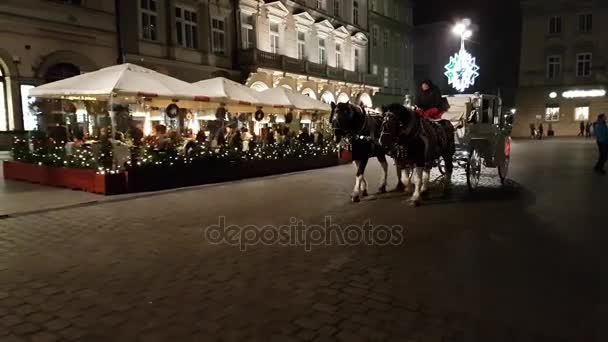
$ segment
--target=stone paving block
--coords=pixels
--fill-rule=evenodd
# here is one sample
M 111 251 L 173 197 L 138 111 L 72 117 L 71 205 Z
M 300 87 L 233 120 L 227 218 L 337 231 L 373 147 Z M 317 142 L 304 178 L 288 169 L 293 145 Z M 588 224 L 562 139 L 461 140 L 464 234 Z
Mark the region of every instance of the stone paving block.
M 31 334 L 40 330 L 42 330 L 40 326 L 29 322 L 25 322 L 11 327 L 11 331 L 15 334 L 19 336 L 21 336 Z
M 15 315 L 8 315 L 1 318 L 0 319 L 0 325 L 4 326 L 5 327 L 10 327 L 14 326 L 23 322 L 23 318 L 21 316 Z
M 31 336 L 30 338 L 32 342 L 54 342 L 59 340 L 59 336 L 56 335 L 48 332 L 40 332 Z

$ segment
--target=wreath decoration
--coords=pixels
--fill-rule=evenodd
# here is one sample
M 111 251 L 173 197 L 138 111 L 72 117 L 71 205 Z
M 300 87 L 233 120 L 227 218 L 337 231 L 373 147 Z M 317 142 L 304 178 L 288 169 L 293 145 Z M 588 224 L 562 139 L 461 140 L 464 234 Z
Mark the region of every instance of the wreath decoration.
M 272 124 L 276 123 L 276 121 L 277 115 L 272 114 L 272 115 L 269 116 L 269 123 L 273 123 Z
M 312 114 L 311 117 L 311 121 L 313 122 L 317 122 L 318 120 L 318 113 L 316 112 Z
M 285 115 L 285 122 L 286 124 L 290 124 L 293 120 L 293 113 L 294 112 L 290 111 Z
M 223 121 L 226 117 L 227 112 L 225 108 L 223 107 L 218 107 L 215 114 L 216 118 L 217 119 Z
M 256 121 L 260 121 L 264 119 L 265 115 L 263 111 L 260 109 L 255 112 L 255 119 Z
M 181 109 L 175 104 L 170 104 L 170 105 L 166 107 L 166 114 L 169 118 L 173 119 L 177 117 L 179 113 L 179 109 Z
M 188 120 L 192 120 L 193 118 L 193 116 L 191 112 L 188 112 L 186 115 L 186 119 Z

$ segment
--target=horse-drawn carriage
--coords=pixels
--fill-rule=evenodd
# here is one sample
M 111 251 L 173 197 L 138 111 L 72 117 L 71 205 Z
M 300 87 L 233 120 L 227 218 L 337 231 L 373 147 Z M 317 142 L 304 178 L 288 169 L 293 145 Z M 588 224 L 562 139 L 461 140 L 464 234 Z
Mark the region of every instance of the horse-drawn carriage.
M 447 96 L 450 107 L 449 111 L 444 114 L 443 118 L 451 121 L 456 129 L 455 137 L 456 151 L 454 161 L 466 170 L 467 184 L 470 190 L 474 190 L 479 184 L 483 168 L 496 168 L 500 180 L 503 184 L 508 174 L 510 157 L 511 141 L 510 137 L 513 119 L 513 114 L 502 112 L 502 101 L 500 97 L 493 95 L 472 94 L 474 95 L 463 95 Z

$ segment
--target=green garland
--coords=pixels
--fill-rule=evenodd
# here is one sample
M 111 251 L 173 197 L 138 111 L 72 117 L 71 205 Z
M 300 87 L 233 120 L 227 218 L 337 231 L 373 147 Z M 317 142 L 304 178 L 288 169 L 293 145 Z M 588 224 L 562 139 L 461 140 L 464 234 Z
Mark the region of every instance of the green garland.
M 310 143 L 306 144 L 294 140 L 291 144 L 279 144 L 263 146 L 257 146 L 247 152 L 237 148 L 222 147 L 210 148 L 205 145 L 200 145 L 193 148 L 187 156 L 172 150 L 165 152 L 155 151 L 151 146 L 137 147 L 130 147 L 131 161 L 127 162 L 126 168 L 133 168 L 160 165 L 166 166 L 185 165 L 193 163 L 214 161 L 233 162 L 252 160 L 270 160 L 311 159 L 336 154 L 338 147 L 334 144 L 316 145 Z M 13 159 L 22 162 L 48 166 L 76 168 L 97 170 L 101 173 L 112 173 L 116 171 L 112 169 L 112 151 L 110 142 L 102 143 L 100 154 L 97 158 L 89 146 L 75 146 L 71 154 L 67 154 L 64 144 L 43 144 L 41 140 L 14 138 L 12 150 Z

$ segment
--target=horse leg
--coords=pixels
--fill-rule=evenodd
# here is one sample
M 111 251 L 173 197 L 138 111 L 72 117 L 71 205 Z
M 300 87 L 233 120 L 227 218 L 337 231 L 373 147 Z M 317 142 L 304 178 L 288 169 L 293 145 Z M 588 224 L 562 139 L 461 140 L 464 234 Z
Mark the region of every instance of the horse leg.
M 359 202 L 360 200 L 360 193 L 359 195 L 361 181 L 360 168 L 361 162 L 357 160 L 358 161 L 353 161 L 353 165 L 355 166 L 356 172 L 356 176 L 355 183 L 351 199 L 353 203 L 354 202 Z
M 423 170 L 422 174 L 422 178 L 421 195 L 424 196 L 428 193 L 429 188 L 430 172 L 430 168 L 426 167 Z
M 362 196 L 363 197 L 368 196 L 368 185 L 367 181 L 364 176 L 368 160 L 369 159 L 365 159 L 361 161 L 360 174 L 361 179 L 360 186 L 360 192 Z
M 451 190 L 452 183 L 453 163 L 453 156 L 444 156 L 445 168 L 445 176 L 443 185 L 444 185 L 443 191 L 444 195 L 447 195 Z
M 378 192 L 382 194 L 382 193 L 386 193 L 387 180 L 388 168 L 388 164 L 385 156 L 378 156 L 378 160 L 380 163 L 382 171 L 381 174 L 381 178 L 379 190 Z
M 395 189 L 392 191 L 397 192 L 401 192 L 405 190 L 405 186 L 403 182 L 402 176 L 402 172 L 401 161 L 397 159 L 395 159 L 396 172 L 397 176 L 397 185 Z
M 410 193 L 412 185 L 412 183 L 411 178 L 413 174 L 413 170 L 410 166 L 409 168 L 407 165 L 401 170 L 400 178 L 401 182 L 403 185 L 403 191 L 407 193 Z
M 420 202 L 422 183 L 422 177 L 423 167 L 419 167 L 417 166 L 414 170 L 414 193 L 411 199 L 411 203 L 413 206 L 417 206 L 421 203 Z

